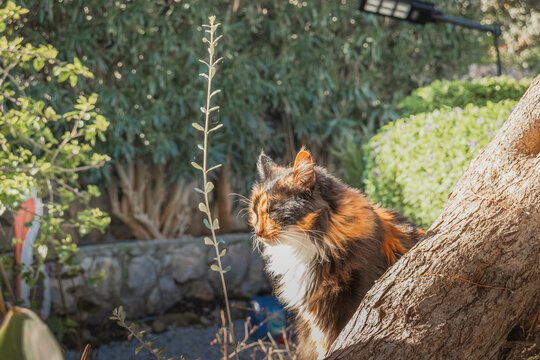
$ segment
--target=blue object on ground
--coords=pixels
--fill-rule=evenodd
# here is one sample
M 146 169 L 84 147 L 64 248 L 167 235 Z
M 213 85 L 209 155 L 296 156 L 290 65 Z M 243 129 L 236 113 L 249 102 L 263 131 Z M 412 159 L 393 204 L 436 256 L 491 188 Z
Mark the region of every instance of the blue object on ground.
M 286 327 L 286 314 L 284 308 L 275 297 L 254 297 L 250 302 L 250 309 L 247 315 L 251 317 L 251 326 L 260 326 L 251 336 L 254 340 L 261 339 L 267 336 L 268 331 L 278 343 L 283 343 L 282 328 Z

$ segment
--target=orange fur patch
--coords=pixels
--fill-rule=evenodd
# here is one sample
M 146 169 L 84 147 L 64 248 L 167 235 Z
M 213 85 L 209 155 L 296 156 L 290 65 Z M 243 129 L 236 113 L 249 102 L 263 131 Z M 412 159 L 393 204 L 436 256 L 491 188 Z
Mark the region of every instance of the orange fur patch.
M 278 236 L 280 230 L 280 226 L 273 220 L 269 216 L 268 210 L 269 204 L 269 198 L 267 194 L 261 191 L 257 208 L 258 226 L 262 231 L 262 236 L 266 239 L 272 239 Z
M 396 258 L 395 252 L 402 253 L 406 251 L 402 243 L 401 244 L 401 239 L 407 236 L 404 232 L 395 226 L 393 222 L 394 218 L 393 214 L 382 208 L 376 207 L 375 211 L 381 220 L 382 225 L 384 234 L 381 246 L 381 252 L 386 258 L 389 264 L 391 265 L 395 263 L 397 259 Z
M 310 155 L 308 151 L 303 147 L 302 148 L 297 155 L 294 162 L 293 171 L 294 175 L 298 174 L 299 167 L 304 166 L 309 167 L 313 167 L 313 163 Z
M 328 231 L 327 238 L 332 245 L 339 250 L 343 250 L 346 241 L 362 237 L 366 237 L 372 234 L 374 230 L 375 220 L 375 215 L 368 200 L 355 189 L 347 189 L 345 194 L 343 194 L 342 201 L 336 214 L 332 216 Z
M 312 227 L 314 222 L 320 211 L 321 210 L 317 210 L 315 211 L 307 214 L 302 220 L 297 222 L 297 226 L 305 230 L 310 230 Z
M 310 187 L 313 183 L 315 179 L 314 166 L 311 156 L 307 150 L 303 147 L 299 152 L 296 157 L 293 168 L 293 174 L 292 179 L 294 184 L 305 187 Z

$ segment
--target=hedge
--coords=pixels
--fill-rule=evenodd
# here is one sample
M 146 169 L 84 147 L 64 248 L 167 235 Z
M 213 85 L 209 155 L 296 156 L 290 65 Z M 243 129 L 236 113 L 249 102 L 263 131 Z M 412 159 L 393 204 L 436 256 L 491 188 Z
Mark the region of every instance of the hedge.
M 428 228 L 441 212 L 454 185 L 461 176 L 469 163 L 493 137 L 508 117 L 516 101 L 506 100 L 498 103 L 489 102 L 481 107 L 470 104 L 463 108 L 445 108 L 428 113 L 422 113 L 398 120 L 385 126 L 364 146 L 365 162 L 365 191 L 369 197 L 387 207 L 397 209 L 423 227 Z
M 516 80 L 506 76 L 496 77 L 469 80 L 449 81 L 444 79 L 443 81 L 437 80 L 427 86 L 414 90 L 411 95 L 407 97 L 400 103 L 400 107 L 404 112 L 404 116 L 437 110 L 445 106 L 452 107 L 464 107 L 469 104 L 481 106 L 486 104 L 488 101 L 497 102 L 508 99 L 511 100 L 519 100 L 529 86 L 532 80 L 529 77 L 521 80 Z

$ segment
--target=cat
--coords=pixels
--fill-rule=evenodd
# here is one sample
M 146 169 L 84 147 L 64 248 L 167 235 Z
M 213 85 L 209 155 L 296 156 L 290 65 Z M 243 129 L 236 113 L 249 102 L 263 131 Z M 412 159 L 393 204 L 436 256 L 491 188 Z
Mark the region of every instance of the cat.
M 274 291 L 282 303 L 295 314 L 295 326 L 298 336 L 299 360 L 321 359 L 354 313 L 365 294 L 376 280 L 405 252 L 421 239 L 424 232 L 394 211 L 382 208 L 372 203 L 356 189 L 349 187 L 321 167 L 315 166 L 309 152 L 303 148 L 298 152 L 293 167 L 280 167 L 264 154 L 259 155 L 257 166 L 260 181 L 253 186 L 249 203 L 250 223 L 266 264 L 266 270 L 273 282 Z

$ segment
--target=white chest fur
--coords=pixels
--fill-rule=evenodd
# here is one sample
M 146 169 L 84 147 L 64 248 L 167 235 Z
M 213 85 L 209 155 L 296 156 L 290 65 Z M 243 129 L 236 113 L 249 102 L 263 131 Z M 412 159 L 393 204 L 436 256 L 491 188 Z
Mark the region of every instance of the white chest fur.
M 265 244 L 263 250 L 263 256 L 266 261 L 266 270 L 273 276 L 278 276 L 279 280 L 277 296 L 287 307 L 296 310 L 309 326 L 310 335 L 315 346 L 318 359 L 323 359 L 327 343 L 326 336 L 318 326 L 317 322 L 313 315 L 308 313 L 306 306 L 307 294 L 308 289 L 314 278 L 313 267 L 316 261 L 320 260 L 321 256 L 317 248 L 303 232 L 289 231 L 279 237 L 279 244 L 270 246 Z
M 279 239 L 279 244 L 275 245 L 265 245 L 263 251 L 263 255 L 266 261 L 266 270 L 273 276 L 279 276 L 278 296 L 283 303 L 289 308 L 300 310 L 305 299 L 308 290 L 308 286 L 313 282 L 313 276 L 312 265 L 317 256 L 317 249 L 307 236 L 301 232 L 289 231 L 282 234 Z

